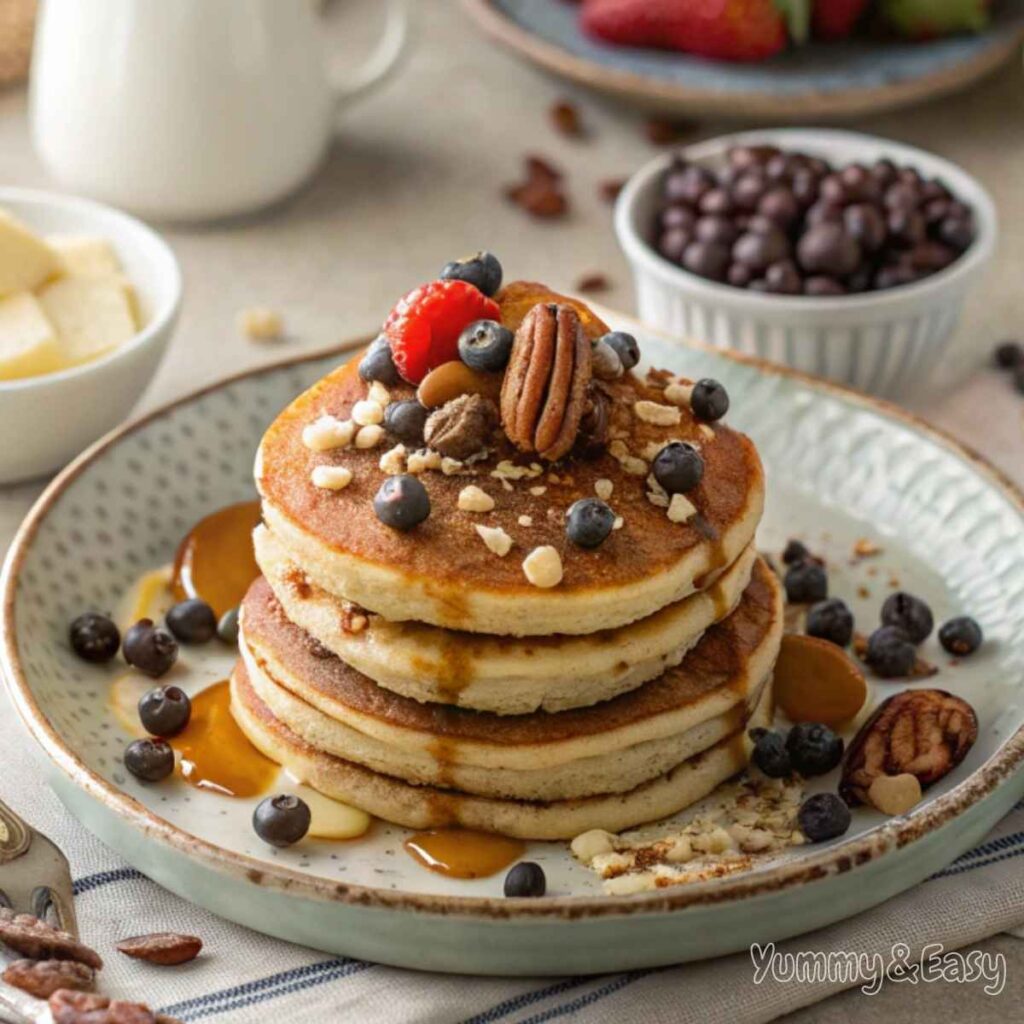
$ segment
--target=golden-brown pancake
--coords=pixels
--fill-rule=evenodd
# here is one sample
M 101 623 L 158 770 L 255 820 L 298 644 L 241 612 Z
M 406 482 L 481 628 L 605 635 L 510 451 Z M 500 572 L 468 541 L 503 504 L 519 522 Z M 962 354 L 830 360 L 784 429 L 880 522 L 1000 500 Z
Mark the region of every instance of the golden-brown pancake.
M 360 630 L 352 629 L 352 614 L 345 603 L 316 585 L 293 563 L 269 530 L 260 526 L 253 535 L 258 564 L 288 618 L 348 664 L 386 688 L 421 702 L 440 702 L 500 714 L 525 714 L 536 710 L 559 711 L 593 704 L 629 691 L 677 664 L 709 627 L 733 611 L 749 581 L 757 553 L 752 545 L 706 589 L 630 625 L 585 636 L 513 637 L 454 631 L 415 622 L 390 622 L 375 614 L 360 615 Z
M 770 673 L 777 656 L 783 624 L 781 588 L 774 575 L 760 559 L 736 612 L 709 629 L 679 665 L 639 688 L 600 704 L 556 713 L 542 712 L 504 717 L 440 704 L 424 704 L 384 689 L 330 653 L 287 619 L 269 586 L 262 577 L 254 583 L 241 606 L 242 647 L 249 665 L 329 718 L 374 742 L 341 752 L 349 759 L 374 758 L 374 767 L 417 782 L 440 767 L 455 765 L 523 772 L 555 768 L 584 759 L 615 758 L 624 751 L 652 741 L 676 738 L 694 727 L 745 704 L 753 689 Z M 297 720 L 290 724 L 306 735 Z
M 506 800 L 470 795 L 453 789 L 413 785 L 315 749 L 282 724 L 253 690 L 244 665 L 239 661 L 231 678 L 232 711 L 243 732 L 265 755 L 283 765 L 292 774 L 328 797 L 356 806 L 380 818 L 409 828 L 420 829 L 458 826 L 527 839 L 547 840 L 570 839 L 593 828 L 617 832 L 670 816 L 701 799 L 747 764 L 751 745 L 745 730 L 769 725 L 773 712 L 771 686 L 765 685 L 759 703 L 743 727 L 705 751 L 628 792 L 557 801 Z
M 705 586 L 714 573 L 731 564 L 751 541 L 763 507 L 763 471 L 751 441 L 721 423 L 699 425 L 688 407 L 668 401 L 665 387 L 678 381 L 667 373 L 629 374 L 602 385 L 610 399 L 610 447 L 594 459 L 570 458 L 547 467 L 535 456 L 521 455 L 502 434 L 486 459 L 451 473 L 428 469 L 419 475 L 431 499 L 431 516 L 405 534 L 380 523 L 372 510 L 373 497 L 389 473 L 379 465 L 393 438 L 370 450 L 348 446 L 318 453 L 302 444 L 303 430 L 324 414 L 346 421 L 369 392 L 352 362 L 328 375 L 285 408 L 264 436 L 257 459 L 256 476 L 266 522 L 291 559 L 320 587 L 394 621 L 416 620 L 451 629 L 506 635 L 584 634 L 618 627 L 647 616 Z M 687 495 L 697 512 L 685 522 L 675 522 L 648 495 L 649 464 L 658 450 L 671 440 L 688 440 L 700 448 L 705 466 L 703 480 Z M 577 500 L 611 484 L 609 503 L 623 522 L 597 550 L 578 547 L 565 537 L 565 512 Z M 524 574 L 523 559 L 537 547 L 554 546 L 562 561 L 562 581 L 547 589 L 533 585 Z M 535 286 L 509 286 L 503 310 L 506 325 L 514 330 L 531 296 L 539 302 L 549 294 Z M 311 473 L 317 466 L 340 466 L 352 471 L 352 481 L 342 490 L 327 490 L 312 484 Z M 458 508 L 459 492 L 470 483 L 484 489 L 496 506 L 486 514 Z M 500 527 L 512 538 L 512 549 L 502 558 L 487 547 L 473 527 Z M 679 420 L 668 425 L 649 421 L 647 404 L 652 403 Z M 414 397 L 413 388 L 403 383 L 389 388 L 389 401 Z M 513 481 L 498 467 L 507 463 L 530 475 Z

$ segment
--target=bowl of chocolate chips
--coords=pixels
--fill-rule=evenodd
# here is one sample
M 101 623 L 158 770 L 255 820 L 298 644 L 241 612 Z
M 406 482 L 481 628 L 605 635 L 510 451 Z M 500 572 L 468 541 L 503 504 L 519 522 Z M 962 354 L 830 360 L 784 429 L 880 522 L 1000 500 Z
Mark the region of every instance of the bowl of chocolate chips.
M 922 384 L 953 338 L 965 298 L 991 258 L 996 240 L 996 209 L 985 187 L 955 164 L 920 149 L 858 133 L 820 129 L 781 129 L 730 134 L 657 158 L 634 175 L 621 192 L 616 207 L 616 233 L 635 274 L 639 318 L 666 331 L 831 378 L 868 392 L 896 397 Z

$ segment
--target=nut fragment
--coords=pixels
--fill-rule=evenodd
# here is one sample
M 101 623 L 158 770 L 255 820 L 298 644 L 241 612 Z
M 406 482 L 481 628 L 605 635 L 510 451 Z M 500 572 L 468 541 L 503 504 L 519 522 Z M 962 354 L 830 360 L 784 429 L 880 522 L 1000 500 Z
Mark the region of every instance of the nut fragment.
M 655 425 L 666 426 L 678 425 L 681 421 L 681 414 L 679 406 L 662 404 L 647 400 L 640 400 L 634 403 L 634 411 L 637 418 L 644 422 Z
M 417 390 L 417 401 L 427 409 L 439 408 L 462 395 L 477 394 L 497 402 L 500 392 L 501 378 L 499 374 L 482 372 L 473 369 L 460 360 L 453 360 L 437 366 L 424 377 Z
M 531 584 L 540 588 L 550 588 L 558 585 L 563 577 L 563 570 L 561 558 L 557 550 L 552 546 L 546 545 L 535 548 L 524 560 L 522 564 L 524 573 Z
M 977 738 L 978 725 L 975 711 L 962 699 L 939 689 L 914 689 L 897 694 L 884 701 L 859 731 L 849 747 L 839 789 L 841 795 L 851 805 L 867 802 L 869 789 L 876 778 L 882 775 L 913 774 L 923 789 L 938 781 L 962 761 Z
M 673 495 L 668 505 L 667 512 L 667 516 L 670 521 L 674 523 L 684 523 L 697 514 L 697 509 L 693 504 L 685 495 L 677 493 Z
M 80 991 L 92 991 L 95 979 L 94 971 L 89 967 L 76 961 L 60 960 L 33 960 L 23 959 L 11 963 L 3 973 L 2 980 L 40 999 L 46 999 L 55 992 L 61 989 Z
M 177 1024 L 169 1018 L 156 1015 L 143 1004 L 110 999 L 106 996 L 63 989 L 51 994 L 48 1003 L 54 1024 Z
M 486 449 L 498 422 L 498 411 L 494 403 L 478 394 L 463 394 L 433 412 L 427 420 L 424 429 L 425 440 L 431 448 L 450 458 L 464 461 Z
M 29 958 L 39 960 L 46 959 L 73 960 L 98 970 L 102 967 L 102 960 L 96 952 L 79 942 L 68 933 L 54 928 L 36 917 L 26 914 L 18 914 L 8 908 L 0 907 L 0 942 Z
M 368 426 L 382 423 L 384 416 L 383 406 L 379 402 L 369 399 L 365 399 L 356 402 L 352 409 L 352 419 L 358 426 Z
M 881 812 L 894 816 L 906 814 L 922 799 L 921 785 L 916 776 L 910 773 L 902 773 L 894 776 L 880 774 L 872 782 L 867 791 L 868 802 Z
M 355 426 L 351 420 L 342 421 L 330 415 L 324 415 L 305 427 L 302 432 L 302 442 L 308 448 L 314 451 L 320 452 L 348 446 L 352 441 L 355 431 Z
M 500 557 L 507 555 L 513 544 L 512 539 L 505 530 L 500 527 L 490 527 L 482 525 L 475 525 L 474 528 L 489 550 Z
M 460 491 L 457 501 L 458 508 L 463 511 L 482 513 L 492 511 L 496 505 L 494 499 L 479 487 L 475 485 L 469 485 Z
M 238 315 L 238 325 L 241 332 L 248 338 L 254 340 L 276 340 L 282 336 L 284 329 L 283 318 L 277 311 L 264 307 L 255 307 L 241 310 Z
M 358 449 L 370 449 L 376 447 L 384 437 L 384 430 L 382 426 L 376 424 L 372 424 L 360 428 L 355 438 L 355 447 Z
M 181 964 L 193 960 L 201 951 L 203 944 L 201 939 L 195 936 L 166 932 L 161 932 L 130 937 L 122 940 L 117 944 L 118 951 L 130 957 L 151 963 L 166 966 Z
M 517 331 L 501 392 L 501 420 L 507 436 L 523 452 L 537 452 L 545 461 L 554 462 L 569 453 L 576 441 L 581 420 L 587 407 L 587 390 L 592 374 L 592 353 L 577 312 L 569 306 L 538 302 L 528 313 Z
M 608 501 L 612 495 L 614 488 L 614 484 L 612 480 L 605 478 L 599 478 L 595 483 L 594 487 L 596 495 L 604 501 Z
M 354 477 L 350 469 L 341 466 L 319 465 L 314 468 L 311 475 L 311 482 L 318 488 L 336 491 L 347 487 Z

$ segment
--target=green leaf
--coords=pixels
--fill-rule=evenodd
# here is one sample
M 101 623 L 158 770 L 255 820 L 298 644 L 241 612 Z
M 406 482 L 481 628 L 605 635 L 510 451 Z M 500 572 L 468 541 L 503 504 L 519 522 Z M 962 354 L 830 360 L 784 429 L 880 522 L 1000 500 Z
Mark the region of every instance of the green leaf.
M 791 41 L 798 44 L 803 44 L 808 40 L 810 32 L 811 8 L 812 0 L 774 0 L 775 5 L 786 22 Z

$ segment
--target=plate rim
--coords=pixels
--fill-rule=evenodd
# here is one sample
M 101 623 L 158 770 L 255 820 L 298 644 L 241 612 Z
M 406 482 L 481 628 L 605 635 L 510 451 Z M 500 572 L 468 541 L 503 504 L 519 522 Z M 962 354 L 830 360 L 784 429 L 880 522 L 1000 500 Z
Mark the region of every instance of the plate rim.
M 738 901 L 796 887 L 859 867 L 932 833 L 987 797 L 1024 764 L 1024 727 L 1023 723 L 982 766 L 911 819 L 893 819 L 850 842 L 758 872 L 629 895 L 561 896 L 517 899 L 401 892 L 325 879 L 222 848 L 157 815 L 88 767 L 53 728 L 31 692 L 15 639 L 15 597 L 20 570 L 29 548 L 51 507 L 85 470 L 120 441 L 185 404 L 238 382 L 353 351 L 369 343 L 374 335 L 359 335 L 341 343 L 232 374 L 171 400 L 119 426 L 84 450 L 48 484 L 20 525 L 12 541 L 0 574 L 0 670 L 22 722 L 48 758 L 75 786 L 141 834 L 201 862 L 202 866 L 259 886 L 311 898 L 357 906 L 496 919 L 523 918 L 577 919 L 664 913 L 696 906 Z M 832 395 L 908 425 L 968 463 L 1002 493 L 1024 519 L 1024 490 L 977 452 L 920 417 L 888 401 L 857 392 L 849 387 L 752 356 L 672 336 L 626 315 L 592 303 L 595 313 L 661 338 L 678 347 L 708 352 L 766 374 L 796 380 L 816 391 Z
M 635 101 L 639 100 L 681 110 L 699 107 L 702 114 L 728 118 L 763 117 L 796 121 L 821 117 L 852 117 L 888 111 L 948 95 L 991 74 L 1011 59 L 1024 40 L 1024 25 L 993 38 L 990 45 L 977 54 L 950 67 L 898 83 L 830 93 L 799 93 L 781 98 L 750 90 L 722 94 L 714 90 L 688 87 L 632 71 L 627 71 L 580 57 L 522 27 L 495 5 L 494 0 L 461 0 L 464 10 L 485 35 L 549 72 L 600 92 Z

